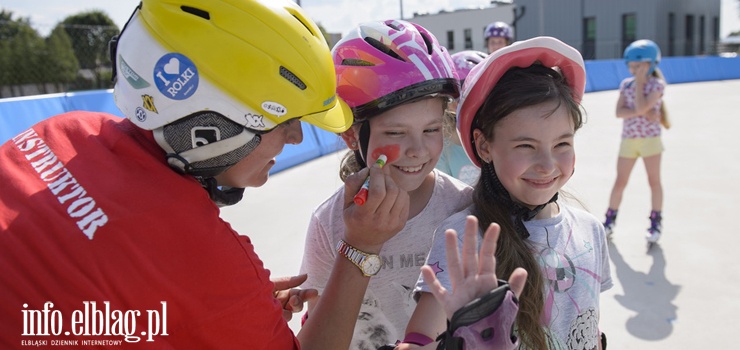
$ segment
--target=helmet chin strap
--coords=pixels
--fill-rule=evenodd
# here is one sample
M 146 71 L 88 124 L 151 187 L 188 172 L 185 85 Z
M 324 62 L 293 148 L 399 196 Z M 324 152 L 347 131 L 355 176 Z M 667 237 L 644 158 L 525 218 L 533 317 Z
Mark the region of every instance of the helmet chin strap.
M 491 161 L 490 163 L 483 162 L 483 167 L 482 171 L 487 171 L 490 175 L 491 179 L 493 183 L 487 182 L 483 183 L 488 194 L 496 198 L 508 208 L 513 220 L 514 227 L 522 239 L 527 239 L 530 235 L 523 222 L 531 220 L 547 205 L 558 200 L 558 193 L 556 192 L 552 198 L 546 203 L 538 205 L 532 209 L 512 200 L 510 194 L 505 188 L 498 177 Z
M 197 169 L 190 164 L 212 158 L 214 154 L 225 154 L 234 150 L 254 140 L 255 137 L 260 137 L 246 129 L 235 136 L 178 153 L 166 142 L 164 135 L 164 128 L 153 129 L 153 135 L 156 141 L 167 154 L 166 156 L 168 165 L 180 173 L 190 175 L 196 178 L 207 192 L 212 201 L 219 207 L 229 206 L 237 203 L 243 198 L 244 188 L 240 188 L 225 186 L 219 186 L 214 177 L 229 168 L 227 167 L 222 167 L 215 169 Z
M 212 177 L 208 178 L 198 178 L 199 181 L 204 188 L 208 193 L 212 201 L 219 207 L 223 207 L 233 205 L 239 202 L 243 198 L 244 188 L 240 188 L 224 186 L 218 186 L 216 179 Z
M 367 155 L 369 142 L 370 132 L 370 125 L 369 120 L 365 119 L 365 120 L 361 122 L 360 129 L 358 134 L 359 148 L 355 152 L 355 156 L 357 159 L 359 165 L 363 168 L 367 167 Z

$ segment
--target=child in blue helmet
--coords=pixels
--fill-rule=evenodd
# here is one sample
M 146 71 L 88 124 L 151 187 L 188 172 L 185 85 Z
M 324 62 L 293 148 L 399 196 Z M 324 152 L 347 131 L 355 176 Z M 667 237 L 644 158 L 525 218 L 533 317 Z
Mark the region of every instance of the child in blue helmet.
M 611 194 L 604 224 L 608 236 L 612 235 L 620 203 L 631 172 L 638 158 L 643 158 L 651 190 L 651 201 L 650 226 L 645 237 L 650 244 L 657 242 L 661 233 L 663 194 L 660 176 L 661 155 L 664 150 L 661 139 L 661 125 L 667 129 L 670 126 L 662 99 L 666 84 L 660 71 L 657 66 L 661 58 L 660 48 L 651 40 L 639 40 L 630 44 L 624 51 L 624 57 L 632 76 L 623 80 L 620 85 L 620 94 L 616 110 L 617 117 L 624 119 L 622 137 L 617 164 L 617 176 Z

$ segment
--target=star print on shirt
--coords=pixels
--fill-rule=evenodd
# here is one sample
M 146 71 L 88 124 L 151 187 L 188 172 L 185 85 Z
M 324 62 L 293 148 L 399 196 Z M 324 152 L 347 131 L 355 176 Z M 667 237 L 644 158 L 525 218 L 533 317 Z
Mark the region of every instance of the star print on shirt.
M 432 269 L 435 275 L 436 275 L 439 273 L 444 271 L 443 269 L 439 267 L 439 262 L 435 262 L 434 264 L 428 264 Z

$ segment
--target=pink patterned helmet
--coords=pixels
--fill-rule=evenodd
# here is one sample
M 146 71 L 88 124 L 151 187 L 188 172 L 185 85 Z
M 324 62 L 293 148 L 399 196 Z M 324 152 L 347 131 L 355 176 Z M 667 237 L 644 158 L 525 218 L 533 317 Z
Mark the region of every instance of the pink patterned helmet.
M 456 53 L 451 56 L 453 62 L 461 85 L 472 69 L 474 67 L 485 59 L 489 55 L 483 52 L 472 50 L 464 50 Z
M 401 20 L 386 20 L 386 21 L 364 23 L 353 29 L 331 49 L 337 76 L 337 93 L 352 109 L 356 123 L 397 106 L 427 96 L 438 94 L 446 95 L 456 99 L 459 95 L 459 85 L 454 66 L 447 50 L 439 44 L 434 35 L 419 25 Z
M 513 39 L 513 29 L 507 24 L 501 21 L 497 21 L 490 24 L 486 27 L 484 35 L 484 39 L 488 40 L 487 39 L 491 37 L 505 37 L 510 43 Z
M 476 166 L 481 167 L 481 163 L 472 140 L 472 126 L 477 113 L 501 77 L 510 69 L 516 67 L 525 68 L 537 63 L 550 68 L 557 67 L 571 88 L 574 100 L 579 104 L 584 93 L 586 81 L 585 66 L 581 55 L 578 51 L 559 40 L 551 37 L 538 37 L 517 42 L 498 50 L 491 54 L 482 62 L 474 67 L 469 74 L 462 91 L 457 113 L 457 130 L 464 149 L 469 158 Z

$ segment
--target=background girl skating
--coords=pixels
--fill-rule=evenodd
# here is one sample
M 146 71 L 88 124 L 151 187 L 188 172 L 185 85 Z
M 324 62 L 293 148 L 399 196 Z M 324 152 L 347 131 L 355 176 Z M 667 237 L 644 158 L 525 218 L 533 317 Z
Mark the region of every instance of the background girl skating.
M 622 137 L 617 164 L 617 176 L 611 193 L 604 226 L 609 237 L 613 234 L 619 207 L 632 170 L 638 158 L 643 158 L 651 192 L 651 211 L 648 217 L 650 221 L 646 236 L 649 243 L 656 243 L 661 236 L 662 223 L 663 191 L 660 172 L 661 156 L 664 148 L 661 139 L 661 125 L 667 129 L 671 126 L 662 99 L 666 83 L 660 70 L 657 66 L 661 59 L 660 48 L 651 40 L 638 40 L 629 45 L 624 52 L 624 58 L 633 76 L 623 80 L 620 86 L 620 94 L 616 109 L 616 117 L 624 119 Z

